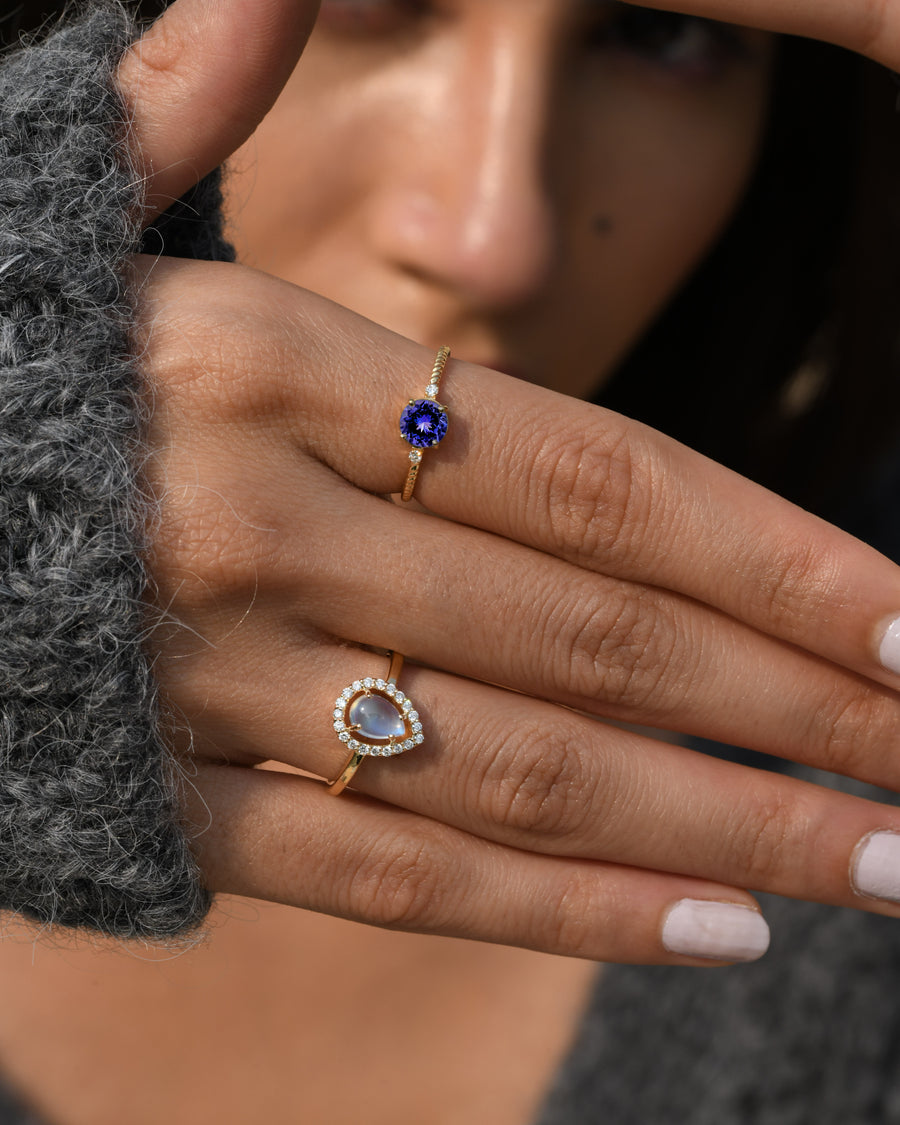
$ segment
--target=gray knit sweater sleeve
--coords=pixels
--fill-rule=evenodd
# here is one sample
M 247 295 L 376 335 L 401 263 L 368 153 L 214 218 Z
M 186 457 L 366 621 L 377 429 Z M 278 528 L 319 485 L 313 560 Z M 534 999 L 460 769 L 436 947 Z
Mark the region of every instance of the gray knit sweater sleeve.
M 132 310 L 122 282 L 124 261 L 140 246 L 138 182 L 122 153 L 126 120 L 110 76 L 134 30 L 119 3 L 94 1 L 82 16 L 35 45 L 6 54 L 0 65 L 0 907 L 44 923 L 89 928 L 124 937 L 169 938 L 195 930 L 210 906 L 180 818 L 180 790 L 184 781 L 158 735 L 156 690 L 139 640 L 146 625 L 140 602 L 147 580 L 140 559 L 147 514 L 137 471 L 142 455 L 142 394 L 128 346 Z M 195 210 L 216 203 L 216 184 L 203 184 L 192 206 L 168 217 L 150 244 L 157 252 L 165 241 L 182 252 L 191 245 L 190 216 L 206 244 L 204 256 L 228 256 L 217 226 Z

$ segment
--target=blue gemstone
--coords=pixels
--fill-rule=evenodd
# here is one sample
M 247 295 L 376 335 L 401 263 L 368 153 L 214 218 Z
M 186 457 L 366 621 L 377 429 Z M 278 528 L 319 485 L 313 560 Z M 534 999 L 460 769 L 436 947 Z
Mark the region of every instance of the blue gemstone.
M 400 420 L 400 429 L 402 437 L 413 447 L 424 448 L 438 444 L 446 434 L 448 421 L 446 413 L 437 403 L 428 399 L 420 399 L 408 404 L 403 410 Z

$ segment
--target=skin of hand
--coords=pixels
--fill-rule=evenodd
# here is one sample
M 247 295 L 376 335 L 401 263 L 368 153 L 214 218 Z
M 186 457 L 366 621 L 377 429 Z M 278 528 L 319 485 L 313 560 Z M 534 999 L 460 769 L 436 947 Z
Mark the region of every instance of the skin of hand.
M 555 391 L 452 358 L 441 395 L 453 418 L 446 442 L 428 456 L 416 492 L 426 511 L 403 509 L 385 500 L 404 480 L 408 455 L 393 426 L 403 402 L 424 388 L 434 351 L 291 283 L 242 266 L 140 259 L 134 267 L 141 298 L 143 364 L 155 407 L 149 480 L 160 499 L 160 523 L 151 563 L 157 603 L 151 642 L 178 749 L 194 754 L 197 850 L 211 888 L 394 927 L 482 939 L 600 960 L 709 964 L 762 953 L 723 932 L 757 914 L 746 887 L 900 916 L 899 903 L 860 892 L 860 848 L 900 840 L 900 810 L 712 759 L 595 722 L 594 715 L 719 738 L 897 789 L 900 769 L 890 755 L 900 729 L 897 677 L 878 662 L 881 637 L 900 612 L 900 571 L 869 548 L 648 428 Z M 315 12 L 294 2 L 177 2 L 127 58 L 121 74 L 156 209 L 245 140 L 291 73 Z M 382 657 L 359 646 L 400 651 L 412 658 L 401 684 L 422 715 L 427 743 L 398 759 L 368 762 L 338 800 L 313 778 L 249 768 L 271 760 L 330 778 L 347 755 L 332 730 L 332 700 L 352 680 L 385 674 Z M 726 904 L 718 942 L 674 949 L 665 925 L 682 904 Z M 809 3 L 806 35 L 839 26 L 843 41 L 872 42 L 847 9 L 842 23 Z M 635 314 L 608 356 L 622 350 L 660 302 L 656 293 Z M 722 3 L 703 14 L 749 22 L 748 5 Z M 696 260 L 698 245 L 680 256 L 671 284 Z M 708 242 L 729 211 L 727 202 L 697 244 Z

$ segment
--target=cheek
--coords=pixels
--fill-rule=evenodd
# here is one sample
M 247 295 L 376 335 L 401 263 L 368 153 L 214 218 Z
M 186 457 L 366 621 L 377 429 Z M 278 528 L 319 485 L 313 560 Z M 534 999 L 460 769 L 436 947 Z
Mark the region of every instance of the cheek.
M 364 115 L 335 83 L 312 83 L 297 69 L 275 106 L 245 146 L 229 162 L 227 214 L 230 234 L 242 262 L 297 284 L 310 286 L 322 294 L 340 299 L 340 293 L 329 292 L 329 274 L 339 268 L 331 245 L 355 210 L 365 187 L 356 173 L 358 151 L 372 134 Z

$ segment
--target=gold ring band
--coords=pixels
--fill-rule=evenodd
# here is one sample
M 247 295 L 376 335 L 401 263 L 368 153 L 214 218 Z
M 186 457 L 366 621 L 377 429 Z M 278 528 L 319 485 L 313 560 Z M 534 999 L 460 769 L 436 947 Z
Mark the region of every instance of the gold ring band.
M 411 501 L 424 450 L 438 444 L 446 434 L 447 426 L 446 408 L 436 400 L 442 378 L 450 353 L 450 348 L 446 345 L 439 348 L 424 399 L 410 400 L 401 414 L 400 423 L 401 437 L 413 447 L 409 455 L 410 465 L 400 498 L 405 502 Z

